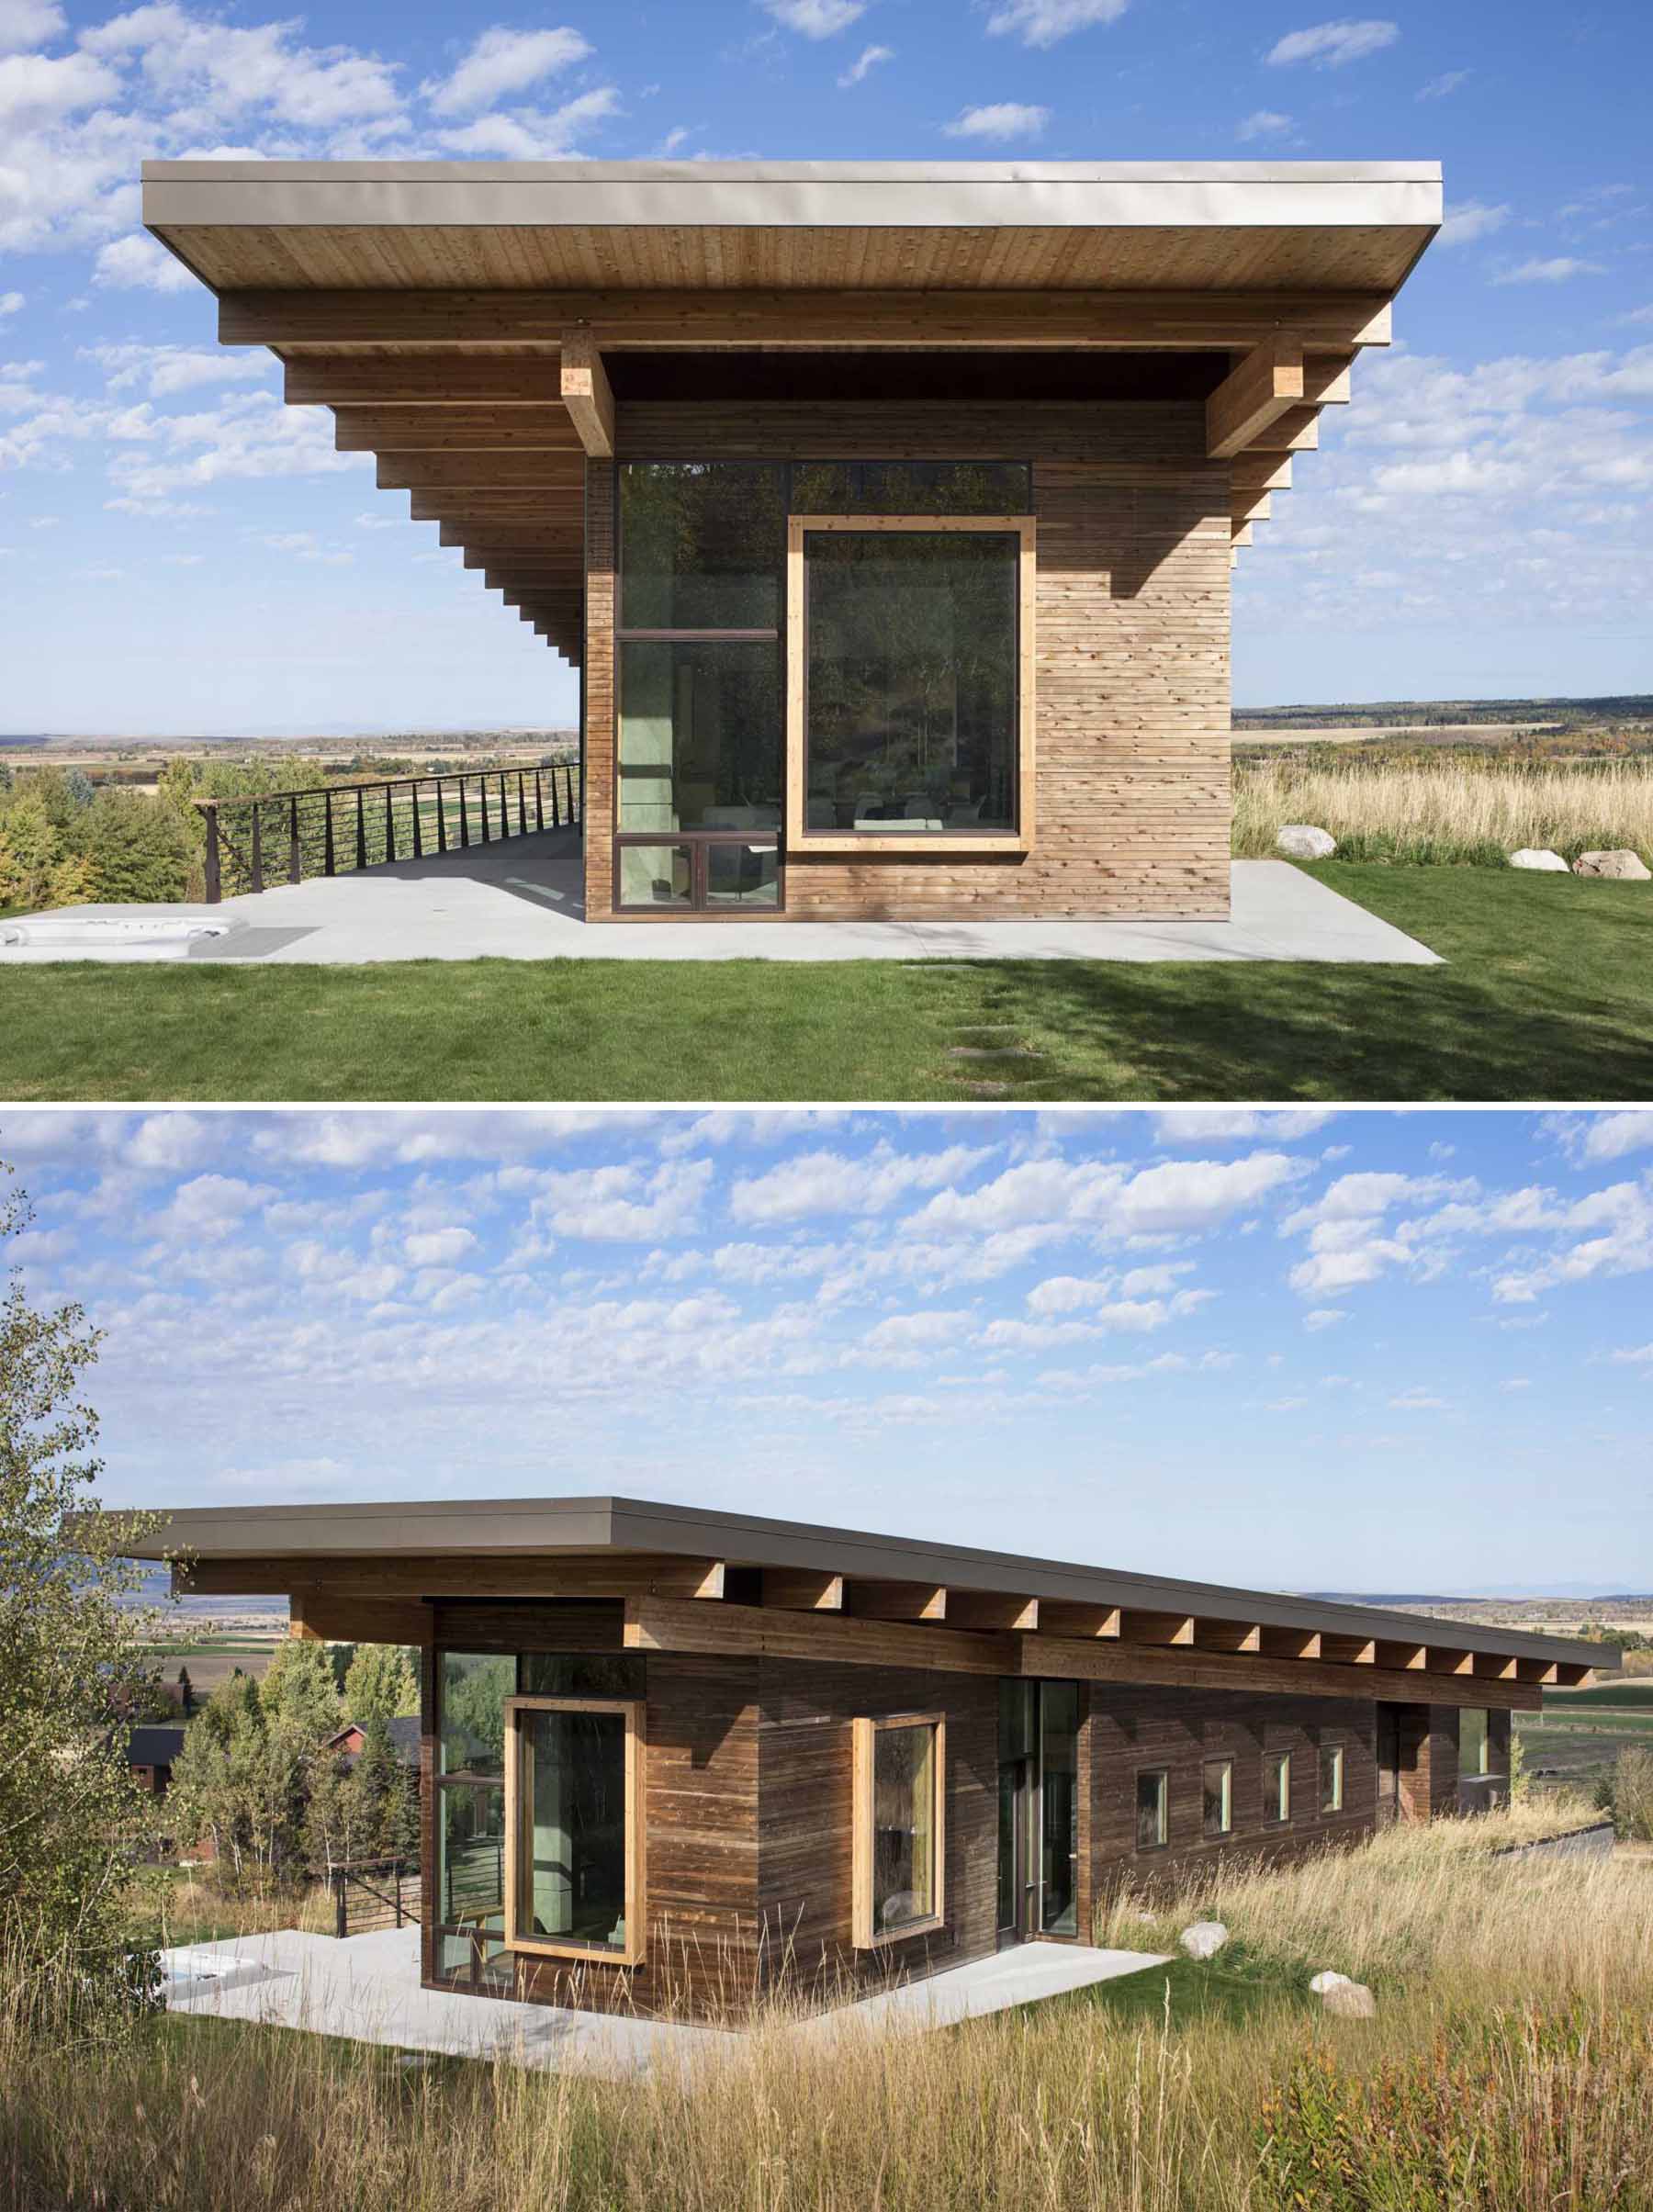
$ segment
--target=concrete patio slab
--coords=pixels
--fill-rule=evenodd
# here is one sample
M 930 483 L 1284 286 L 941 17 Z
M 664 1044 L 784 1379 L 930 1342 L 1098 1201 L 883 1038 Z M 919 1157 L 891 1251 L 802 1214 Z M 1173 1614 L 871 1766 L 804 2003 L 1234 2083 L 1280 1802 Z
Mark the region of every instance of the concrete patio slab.
M 577 835 L 563 831 L 267 891 L 208 906 L 82 906 L 0 924 L 0 965 L 73 959 L 234 960 L 240 964 L 351 964 L 408 960 L 574 959 L 669 960 L 1069 960 L 1134 961 L 1283 961 L 1436 964 L 1437 954 L 1284 860 L 1234 861 L 1230 917 L 1207 921 L 991 920 L 964 922 L 814 922 L 743 918 L 737 926 L 702 920 L 585 923 Z M 186 934 L 189 923 L 216 927 L 213 937 Z
M 341 1939 L 291 1930 L 190 1946 L 162 1953 L 168 2009 L 332 2035 L 406 2050 L 509 2062 L 539 2069 L 624 2076 L 656 2065 L 727 2056 L 740 2049 L 742 2035 L 713 2027 L 546 2006 L 421 1988 L 419 1982 L 419 1929 L 409 1926 Z M 1032 1942 L 804 2020 L 788 2031 L 815 2042 L 849 2036 L 927 2031 L 1071 1992 L 1164 1963 L 1161 1955 Z

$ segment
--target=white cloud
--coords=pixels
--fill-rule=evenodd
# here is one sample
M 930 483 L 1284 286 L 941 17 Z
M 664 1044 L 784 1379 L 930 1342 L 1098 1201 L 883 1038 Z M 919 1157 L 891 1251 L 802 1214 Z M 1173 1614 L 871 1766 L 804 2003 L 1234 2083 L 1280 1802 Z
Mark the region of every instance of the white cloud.
M 1163 1145 L 1234 1141 L 1285 1141 L 1312 1134 L 1335 1117 L 1335 1109 L 1297 1109 L 1267 1110 L 1191 1107 L 1162 1110 L 1154 1115 L 1155 1139 Z
M 169 397 L 205 385 L 258 381 L 271 373 L 274 365 L 268 354 L 223 350 L 213 352 L 171 344 L 103 343 L 79 349 L 81 357 L 96 361 L 104 369 L 110 390 L 124 390 L 140 384 L 154 398 Z M 169 267 L 182 267 L 168 257 Z
M 1447 208 L 1434 242 L 1438 248 L 1467 244 L 1491 234 L 1504 227 L 1512 215 L 1509 204 L 1488 204 L 1473 200 L 1456 204 Z
M 1015 1165 L 973 1193 L 943 1190 L 914 1218 L 916 1229 L 942 1232 L 1010 1229 L 1034 1223 L 1088 1223 L 1114 1236 L 1153 1238 L 1192 1232 L 1224 1220 L 1307 1172 L 1307 1163 L 1278 1153 L 1259 1152 L 1235 1162 L 1177 1162 L 1138 1170 L 1106 1162 L 1041 1160 Z
M 1653 1111 L 1634 1109 L 1591 1115 L 1576 1126 L 1575 1155 L 1589 1162 L 1618 1159 L 1634 1151 L 1653 1148 Z
M 773 1225 L 825 1213 L 876 1214 L 908 1191 L 945 1186 L 970 1173 L 989 1155 L 985 1148 L 951 1147 L 933 1155 L 905 1155 L 882 1143 L 862 1159 L 826 1151 L 802 1155 L 756 1177 L 737 1179 L 731 1187 L 728 1204 L 732 1218 L 746 1224 Z
M 1347 1310 L 1333 1308 L 1315 1308 L 1303 1316 L 1303 1327 L 1309 1331 L 1319 1332 L 1337 1325 L 1348 1317 Z
M 1292 117 L 1284 113 L 1259 108 L 1244 118 L 1236 127 L 1235 137 L 1243 143 L 1289 132 L 1294 125 Z
M 1387 1404 L 1393 1409 L 1424 1411 L 1449 1410 L 1447 1402 L 1420 1387 L 1412 1387 L 1390 1397 Z
M 520 32 L 495 26 L 482 32 L 446 79 L 427 81 L 421 88 L 433 114 L 444 116 L 475 113 L 510 94 L 521 92 L 587 58 L 593 50 L 579 32 L 567 27 Z
M 173 1241 L 183 1242 L 195 1239 L 221 1240 L 240 1226 L 245 1216 L 277 1196 L 273 1187 L 208 1172 L 178 1185 L 169 1205 L 154 1217 L 152 1225 L 157 1233 Z
M 996 141 L 1040 136 L 1049 119 L 1050 110 L 1040 106 L 1008 102 L 966 108 L 943 128 L 947 135 L 958 138 L 985 139 Z
M 1580 275 L 1606 274 L 1603 264 L 1569 256 L 1529 259 L 1496 275 L 1492 281 L 1501 285 L 1564 282 Z
M 139 231 L 104 244 L 95 259 L 93 280 L 96 285 L 123 288 L 142 288 L 169 293 L 195 289 L 197 279 L 154 239 Z
M 1501 1304 L 1528 1304 L 1550 1288 L 1602 1274 L 1614 1276 L 1653 1269 L 1653 1178 L 1643 1184 L 1621 1183 L 1569 1204 L 1544 1223 L 1564 1234 L 1594 1230 L 1537 1265 L 1513 1265 L 1493 1279 L 1493 1297 Z
M 410 1264 L 422 1268 L 445 1268 L 451 1266 L 477 1248 L 478 1239 L 473 1231 L 463 1226 L 454 1225 L 433 1230 L 417 1231 L 407 1236 L 403 1241 L 404 1253 Z
M 823 39 L 840 33 L 865 14 L 867 0 L 761 0 L 766 11 L 782 26 L 812 39 Z
M 986 28 L 989 35 L 1017 34 L 1026 46 L 1047 49 L 1075 31 L 1116 21 L 1125 11 L 1128 0 L 1002 0 L 990 16 Z
M 0 317 L 5 317 L 19 312 L 25 305 L 25 296 L 19 291 L 13 289 L 0 295 Z
M 198 126 L 207 129 L 251 108 L 264 107 L 279 122 L 318 128 L 393 116 L 401 105 L 389 64 L 338 48 L 317 50 L 290 43 L 298 24 L 292 20 L 242 28 L 192 15 L 174 0 L 154 0 L 82 35 L 83 47 L 100 57 L 136 57 L 149 85 L 191 113 Z
M 1399 39 L 1399 25 L 1388 19 L 1339 19 L 1284 35 L 1265 57 L 1269 65 L 1280 66 L 1307 62 L 1317 67 L 1338 67 L 1366 57 L 1391 45 Z
M 1465 68 L 1442 73 L 1426 82 L 1415 95 L 1419 101 L 1430 101 L 1448 96 L 1468 80 L 1473 72 Z
M 613 87 L 606 86 L 583 94 L 552 111 L 514 110 L 483 115 L 466 126 L 438 133 L 444 148 L 468 155 L 490 155 L 512 160 L 549 160 L 575 152 L 579 137 L 586 128 L 620 111 L 619 95 Z
M 116 73 L 85 51 L 54 59 L 30 53 L 13 54 L 0 60 L 0 122 L 18 131 L 117 97 L 122 88 Z
M 932 1310 L 888 1317 L 875 1324 L 861 1339 L 856 1355 L 884 1364 L 919 1364 L 921 1355 L 954 1342 L 972 1321 L 969 1312 Z
M 1616 1364 L 1625 1364 L 1653 1366 L 1653 1341 L 1647 1344 L 1637 1347 L 1614 1350 L 1607 1355 L 1610 1361 Z
M 686 1233 L 697 1225 L 713 1171 L 710 1161 L 672 1162 L 649 1174 L 638 1166 L 625 1164 L 544 1172 L 535 1177 L 534 1218 L 564 1236 L 612 1241 L 653 1240 Z
M 839 89 L 846 89 L 861 83 L 874 67 L 894 58 L 894 50 L 886 46 L 873 44 L 866 47 L 853 64 L 837 79 Z
M 20 52 L 47 43 L 65 29 L 65 16 L 56 0 L 0 0 L 0 53 Z

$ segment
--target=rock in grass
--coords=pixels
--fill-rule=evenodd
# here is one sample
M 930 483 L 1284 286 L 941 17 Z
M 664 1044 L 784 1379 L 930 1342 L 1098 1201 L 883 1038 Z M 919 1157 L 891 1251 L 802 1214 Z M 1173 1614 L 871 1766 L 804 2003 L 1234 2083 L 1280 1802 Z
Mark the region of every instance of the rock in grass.
M 1198 1921 L 1182 1931 L 1179 1939 L 1181 1947 L 1191 1959 L 1204 1960 L 1213 1956 L 1229 1940 L 1229 1931 L 1223 1924 L 1213 1921 Z
M 1545 848 L 1522 848 L 1510 855 L 1509 865 L 1512 868 L 1528 870 L 1550 872 L 1569 872 L 1568 864 L 1558 854 Z
M 1288 857 L 1304 859 L 1325 859 L 1334 854 L 1337 845 L 1330 833 L 1317 826 L 1303 825 L 1282 825 L 1276 836 L 1276 849 Z
M 1375 1997 L 1369 1987 L 1339 1977 L 1335 1985 L 1324 1991 L 1321 1997 L 1323 2010 L 1328 2014 L 1342 2017 L 1374 2017 L 1377 2010 Z
M 1354 1986 L 1352 1978 L 1327 1969 L 1316 1974 L 1310 1980 L 1309 1988 L 1314 1993 L 1323 1995 L 1330 1990 L 1339 1987 Z
M 1573 872 L 1582 876 L 1630 881 L 1650 881 L 1650 871 L 1634 849 L 1621 849 L 1585 852 L 1573 863 Z

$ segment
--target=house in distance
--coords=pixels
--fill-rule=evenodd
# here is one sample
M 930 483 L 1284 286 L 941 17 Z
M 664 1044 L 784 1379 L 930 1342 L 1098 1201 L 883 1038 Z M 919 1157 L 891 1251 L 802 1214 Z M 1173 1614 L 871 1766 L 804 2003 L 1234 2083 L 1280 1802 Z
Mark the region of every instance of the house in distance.
M 288 402 L 332 407 L 341 451 L 376 454 L 378 486 L 410 493 L 411 515 L 580 671 L 586 919 L 807 918 L 1223 917 L 1229 909 L 1230 565 L 1317 440 L 1321 410 L 1348 399 L 1357 354 L 1389 342 L 1392 300 L 1442 219 L 1436 163 L 313 163 L 193 160 L 144 164 L 144 222 L 218 298 L 220 340 L 276 351 Z
M 1591 1643 L 880 1535 L 622 1498 L 192 1509 L 173 1513 L 139 1555 L 186 1555 L 191 1593 L 286 1592 L 295 1635 L 411 1644 L 422 1651 L 422 1979 L 426 1985 L 592 2008 L 734 2016 L 778 1987 L 817 2000 L 916 1978 L 1024 1942 L 1088 1942 L 1097 1904 L 1110 1891 L 1200 1862 L 1292 1857 L 1361 1838 L 1386 1822 L 1487 1807 L 1508 1794 L 1511 1715 L 1618 1656 Z

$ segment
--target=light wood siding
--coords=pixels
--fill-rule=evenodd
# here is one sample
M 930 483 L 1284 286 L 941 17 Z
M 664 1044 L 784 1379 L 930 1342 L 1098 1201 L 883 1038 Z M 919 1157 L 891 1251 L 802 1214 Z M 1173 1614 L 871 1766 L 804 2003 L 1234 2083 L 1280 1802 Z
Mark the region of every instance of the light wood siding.
M 687 406 L 623 401 L 616 415 L 619 455 L 639 458 L 1031 458 L 1038 533 L 1036 627 L 1038 821 L 1034 850 L 1024 854 L 787 857 L 786 909 L 790 918 L 1093 916 L 1220 917 L 1229 910 L 1229 468 L 1207 459 L 1200 402 L 1005 405 Z M 613 498 L 608 467 L 593 462 L 588 479 L 587 889 L 590 918 L 610 915 L 613 792 Z

